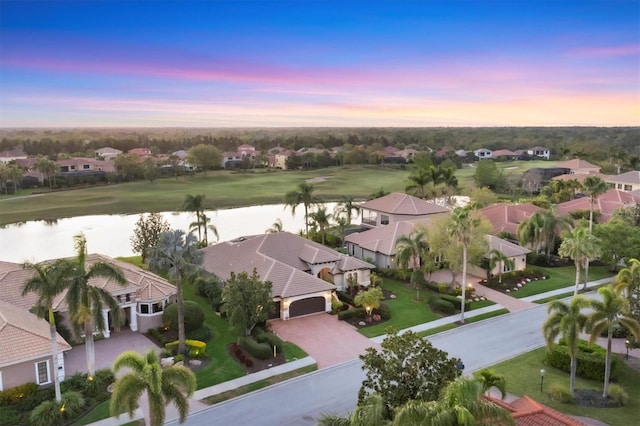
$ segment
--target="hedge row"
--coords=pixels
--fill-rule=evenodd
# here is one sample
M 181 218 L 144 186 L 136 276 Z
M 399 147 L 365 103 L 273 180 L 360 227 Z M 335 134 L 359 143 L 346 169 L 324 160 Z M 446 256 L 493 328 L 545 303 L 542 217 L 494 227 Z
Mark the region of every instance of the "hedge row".
M 593 350 L 591 353 L 578 350 L 577 359 L 576 375 L 587 379 L 600 380 L 604 380 L 606 351 Z M 560 345 L 554 345 L 551 349 L 547 351 L 546 358 L 546 362 L 550 365 L 566 372 L 570 372 L 570 355 L 567 347 Z M 611 366 L 612 377 L 617 367 L 617 359 L 612 356 Z
M 347 320 L 356 317 L 361 317 L 365 315 L 365 310 L 366 309 L 358 307 L 360 308 L 355 308 L 339 312 L 338 315 L 338 319 L 341 320 Z
M 264 343 L 269 344 L 272 348 L 276 346 L 277 352 L 281 352 L 283 349 L 284 342 L 277 336 L 271 333 L 263 332 L 265 333 L 260 333 L 255 335 L 255 340 L 259 343 Z
M 158 327 L 160 328 L 149 329 L 147 332 L 150 336 L 157 340 L 162 346 L 164 346 L 171 342 L 172 340 L 166 336 L 165 331 L 163 327 Z
M 336 293 L 339 300 L 342 302 L 353 306 L 354 304 L 353 297 L 348 294 L 348 293 L 341 291 L 337 291 Z
M 269 358 L 273 355 L 273 350 L 269 343 L 260 343 L 251 336 L 246 336 L 241 338 L 239 343 L 242 348 L 248 352 L 254 357 L 258 359 L 265 360 Z
M 444 314 L 451 314 L 455 313 L 455 306 L 451 302 L 440 297 L 431 297 L 429 301 L 429 305 L 434 311 L 438 311 Z
M 445 300 L 451 303 L 457 310 L 461 310 L 462 304 L 462 299 L 461 299 L 456 296 L 449 295 L 445 294 L 441 294 L 439 297 L 443 300 Z M 465 301 L 465 311 L 469 311 L 471 306 L 471 302 L 468 298 Z

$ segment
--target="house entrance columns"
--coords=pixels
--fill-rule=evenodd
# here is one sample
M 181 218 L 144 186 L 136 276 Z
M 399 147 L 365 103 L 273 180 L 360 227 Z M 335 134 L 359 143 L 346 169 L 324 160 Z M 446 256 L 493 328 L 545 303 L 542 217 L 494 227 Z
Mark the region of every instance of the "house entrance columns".
M 137 319 L 137 312 L 136 307 L 137 306 L 133 305 L 129 307 L 129 310 L 130 315 L 129 322 L 130 328 L 133 332 L 138 330 Z
M 110 338 L 110 334 L 109 313 L 110 309 L 102 309 L 103 324 L 103 328 L 104 328 L 103 334 L 105 338 Z

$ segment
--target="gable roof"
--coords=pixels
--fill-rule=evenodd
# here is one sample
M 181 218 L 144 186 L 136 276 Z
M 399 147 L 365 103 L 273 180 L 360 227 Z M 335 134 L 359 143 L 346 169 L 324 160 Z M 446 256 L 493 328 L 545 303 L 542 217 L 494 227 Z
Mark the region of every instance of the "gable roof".
M 255 268 L 261 279 L 272 283 L 272 297 L 289 297 L 336 289 L 335 286 L 308 273 L 313 265 L 333 263 L 335 273 L 359 269 L 373 269 L 374 265 L 339 253 L 319 244 L 288 232 L 275 233 L 243 237 L 209 246 L 200 250 L 203 254 L 203 267 L 224 280 L 228 279 L 232 273 L 246 272 L 251 273 Z
M 585 160 L 577 159 L 573 159 L 556 164 L 556 167 L 564 168 L 568 168 L 572 170 L 589 169 L 596 169 L 600 170 L 600 167 L 596 165 L 590 163 Z
M 364 249 L 390 256 L 396 254 L 395 242 L 401 237 L 406 235 L 410 235 L 416 227 L 416 226 L 426 224 L 428 220 L 422 219 L 396 222 L 383 226 L 370 229 L 362 232 L 352 233 L 345 237 L 345 241 L 355 244 Z
M 175 287 L 165 279 L 151 272 L 147 271 L 129 263 L 114 259 L 108 256 L 99 254 L 88 254 L 87 259 L 87 265 L 89 266 L 97 262 L 104 262 L 119 267 L 122 271 L 127 282 L 123 287 L 113 280 L 97 277 L 90 280 L 89 285 L 105 289 L 115 296 L 128 293 L 135 293 L 139 301 L 153 301 L 162 299 L 176 293 Z M 30 309 L 37 304 L 37 294 L 32 292 L 22 296 L 22 289 L 25 283 L 33 274 L 31 270 L 23 269 L 22 265 L 5 262 L 0 262 L 0 299 L 24 309 Z M 67 307 L 65 299 L 67 293 L 63 292 L 54 299 L 54 307 L 55 311 L 65 311 Z
M 49 324 L 29 311 L 0 300 L 0 342 L 0 368 L 12 364 L 50 355 L 52 351 L 51 345 Z M 72 348 L 60 335 L 57 335 L 58 351 L 65 351 Z
M 492 235 L 486 235 L 485 237 L 487 240 L 489 246 L 489 250 L 498 250 L 508 257 L 513 257 L 526 255 L 532 251 L 526 248 Z
M 360 208 L 391 214 L 400 215 L 409 215 L 418 216 L 448 212 L 451 210 L 448 209 L 407 194 L 395 192 L 382 197 L 367 201 L 361 204 Z
M 586 424 L 542 404 L 525 395 L 522 397 L 509 403 L 492 397 L 484 397 L 495 404 L 510 411 L 516 426 L 586 426 Z
M 599 197 L 595 202 L 594 209 L 600 212 L 599 223 L 608 222 L 615 210 L 619 208 L 640 203 L 640 197 L 624 191 L 614 189 L 610 189 Z M 590 210 L 590 197 L 584 197 L 565 202 L 557 205 L 556 213 L 560 216 L 568 215 L 572 212 L 582 210 Z
M 521 222 L 527 219 L 536 212 L 544 209 L 531 204 L 516 204 L 498 203 L 478 210 L 477 212 L 488 220 L 492 226 L 492 233 L 497 234 L 501 232 L 507 232 L 516 236 L 518 226 Z
M 617 183 L 640 184 L 640 171 L 630 171 L 619 175 L 607 176 L 607 181 L 614 181 Z

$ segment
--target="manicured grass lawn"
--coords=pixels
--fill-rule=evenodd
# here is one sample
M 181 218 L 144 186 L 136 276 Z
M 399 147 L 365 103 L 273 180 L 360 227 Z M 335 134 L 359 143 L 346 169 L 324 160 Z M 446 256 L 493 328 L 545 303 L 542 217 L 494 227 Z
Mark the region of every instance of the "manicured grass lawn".
M 363 199 L 380 187 L 389 192 L 404 190 L 408 170 L 382 166 L 344 166 L 305 171 L 269 171 L 259 170 L 254 173 L 241 173 L 226 171 L 208 172 L 206 176 L 200 174 L 191 178 L 163 178 L 152 182 L 144 181 L 91 187 L 82 189 L 54 192 L 31 197 L 0 197 L 0 218 L 0 225 L 23 221 L 49 219 L 98 214 L 128 214 L 159 211 L 176 211 L 180 209 L 186 194 L 206 194 L 206 208 L 219 208 L 282 203 L 285 193 L 294 189 L 300 182 L 317 177 L 326 177 L 326 181 L 314 184 L 315 194 L 328 201 L 339 199 L 343 194 Z
M 74 426 L 78 426 L 87 425 L 106 418 L 110 417 L 110 407 L 109 405 L 110 401 L 106 400 L 96 406 L 88 413 L 77 421 L 71 424 Z
M 420 301 L 416 301 L 416 290 L 411 287 L 405 282 L 398 281 L 388 278 L 384 278 L 382 287 L 386 290 L 390 291 L 396 295 L 395 299 L 385 300 L 391 311 L 391 318 L 383 323 L 372 326 L 359 329 L 360 333 L 368 337 L 374 337 L 380 335 L 385 334 L 385 330 L 389 327 L 400 330 L 420 324 L 428 322 L 441 318 L 441 315 L 431 311 L 428 306 L 428 297 L 431 293 L 426 290 L 420 290 Z M 488 301 L 472 302 L 472 309 L 476 309 L 482 307 L 492 305 L 493 302 Z
M 557 383 L 568 387 L 569 381 L 569 374 L 543 363 L 546 348 L 541 348 L 492 366 L 495 371 L 505 376 L 507 383 L 507 392 L 516 395 L 521 396 L 526 394 L 540 402 L 562 412 L 575 415 L 592 417 L 613 426 L 626 426 L 637 424 L 640 411 L 640 372 L 629 367 L 620 359 L 616 376 L 619 384 L 629 393 L 629 402 L 625 407 L 613 408 L 580 407 L 570 404 L 563 404 L 552 401 L 545 392 L 540 393 L 540 370 L 545 368 L 544 389 L 548 389 L 549 384 Z M 576 383 L 576 389 L 591 388 L 602 391 L 603 382 L 599 381 L 594 381 L 577 378 Z
M 524 286 L 517 291 L 509 293 L 510 297 L 521 298 L 557 289 L 569 287 L 573 288 L 575 284 L 575 267 L 571 266 L 554 268 L 533 266 L 532 269 L 543 271 L 546 276 L 551 277 L 547 279 L 535 281 Z M 593 266 L 589 268 L 589 282 L 614 275 L 614 273 L 610 272 L 607 266 Z
M 476 322 L 490 318 L 509 313 L 508 309 L 501 309 L 483 314 L 473 317 L 465 318 L 465 323 L 467 324 Z M 453 329 L 460 326 L 455 323 L 451 323 L 430 329 L 417 333 L 420 337 L 424 337 L 442 332 Z

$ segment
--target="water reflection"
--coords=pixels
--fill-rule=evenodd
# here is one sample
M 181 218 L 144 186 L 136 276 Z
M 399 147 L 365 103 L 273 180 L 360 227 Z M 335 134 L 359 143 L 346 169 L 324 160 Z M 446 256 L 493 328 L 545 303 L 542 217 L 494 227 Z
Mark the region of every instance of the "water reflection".
M 89 253 L 102 253 L 113 257 L 134 255 L 131 248 L 131 239 L 139 214 L 133 215 L 102 215 L 84 216 L 46 221 L 30 221 L 25 223 L 8 225 L 0 229 L 0 261 L 17 262 L 38 262 L 43 260 L 74 255 L 73 236 L 81 232 L 86 235 Z M 205 212 L 211 219 L 211 223 L 217 227 L 221 242 L 246 235 L 262 234 L 278 219 L 282 220 L 283 230 L 296 233 L 304 227 L 304 214 L 302 208 L 296 210 L 296 215 L 292 214 L 290 209 L 281 204 L 247 207 Z M 164 212 L 163 216 L 169 223 L 172 229 L 180 229 L 188 232 L 189 226 L 195 219 L 192 213 L 184 212 Z M 329 212 L 335 207 L 335 203 L 326 203 Z

